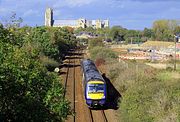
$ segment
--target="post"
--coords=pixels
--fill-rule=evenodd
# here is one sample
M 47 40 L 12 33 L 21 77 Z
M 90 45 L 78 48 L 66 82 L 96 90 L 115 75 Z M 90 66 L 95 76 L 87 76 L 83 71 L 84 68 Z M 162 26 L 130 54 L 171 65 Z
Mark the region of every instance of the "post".
M 174 70 L 176 70 L 176 35 L 174 38 L 175 45 L 174 50 L 175 48 L 174 59 Z

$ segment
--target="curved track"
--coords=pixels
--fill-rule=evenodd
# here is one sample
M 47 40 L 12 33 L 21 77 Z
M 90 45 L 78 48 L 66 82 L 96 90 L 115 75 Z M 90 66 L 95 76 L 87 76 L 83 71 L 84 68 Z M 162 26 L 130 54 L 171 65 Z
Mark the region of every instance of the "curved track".
M 108 122 L 108 120 L 114 121 L 115 120 L 113 116 L 112 118 L 111 112 L 109 112 L 109 110 L 102 110 L 89 109 L 86 104 L 84 96 L 84 92 L 82 82 L 82 74 L 80 64 L 80 62 L 83 56 L 83 52 L 81 51 L 74 51 L 73 53 L 68 56 L 67 56 L 65 61 L 64 62 L 64 68 L 62 69 L 64 72 L 62 76 L 64 80 L 63 84 L 64 84 L 66 91 L 64 94 L 64 97 L 70 101 L 72 103 L 70 105 L 73 111 L 71 111 L 75 114 L 72 116 L 68 116 L 67 120 L 64 121 L 67 122 Z

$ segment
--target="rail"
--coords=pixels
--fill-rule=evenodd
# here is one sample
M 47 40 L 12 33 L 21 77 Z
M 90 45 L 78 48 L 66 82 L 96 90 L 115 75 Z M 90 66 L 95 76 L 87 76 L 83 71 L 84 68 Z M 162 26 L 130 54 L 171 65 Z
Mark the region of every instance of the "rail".
M 64 90 L 63 99 L 65 99 L 66 91 L 68 78 L 69 72 L 69 65 L 67 68 L 67 69 L 65 81 L 64 86 L 65 89 Z M 68 65 L 70 64 L 70 59 L 68 59 Z
M 93 110 L 89 108 L 89 112 L 90 122 L 95 122 L 96 119 L 97 121 L 97 118 L 94 118 L 98 116 L 99 117 L 101 116 L 102 118 L 98 118 L 98 122 L 99 121 L 101 120 L 105 122 L 108 122 L 108 120 L 104 111 L 105 110 Z M 93 115 L 98 114 L 95 116 Z M 94 114 L 92 113 L 95 112 Z

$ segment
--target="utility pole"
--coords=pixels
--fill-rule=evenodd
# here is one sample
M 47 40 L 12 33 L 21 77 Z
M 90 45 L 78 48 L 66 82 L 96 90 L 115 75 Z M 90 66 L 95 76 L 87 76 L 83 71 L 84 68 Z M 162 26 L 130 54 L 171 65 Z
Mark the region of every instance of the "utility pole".
M 176 70 L 176 42 L 178 41 L 179 37 L 180 36 L 174 35 L 174 41 L 175 45 L 174 50 L 175 48 L 175 52 L 174 56 L 175 54 L 174 59 L 174 70 Z

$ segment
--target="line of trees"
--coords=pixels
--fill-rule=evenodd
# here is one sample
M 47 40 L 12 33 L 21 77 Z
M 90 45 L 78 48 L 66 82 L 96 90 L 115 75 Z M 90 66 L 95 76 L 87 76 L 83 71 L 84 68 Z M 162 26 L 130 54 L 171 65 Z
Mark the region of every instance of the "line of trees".
M 76 44 L 76 40 L 72 32 L 71 32 L 66 28 L 39 27 L 29 27 L 27 26 L 19 28 L 12 25 L 5 28 L 1 23 L 0 25 L 0 99 L 0 121 L 61 121 L 66 119 L 67 115 L 72 114 L 72 112 L 68 101 L 63 98 L 64 89 L 61 83 L 60 84 L 61 80 L 57 74 L 50 72 L 55 68 L 52 68 L 58 66 L 63 59 L 67 52 L 70 48 L 74 48 Z
M 173 41 L 174 39 L 174 35 L 175 35 L 180 33 L 180 25 L 179 21 L 173 20 L 158 20 L 153 22 L 152 28 L 143 28 L 145 29 L 141 31 L 139 30 L 129 30 L 120 26 L 114 26 L 111 28 L 100 29 L 86 28 L 80 28 L 76 30 L 75 29 L 75 33 L 78 33 L 83 31 L 92 33 L 93 34 L 97 34 L 100 36 L 104 37 L 104 39 L 110 39 L 114 42 L 117 43 L 121 42 L 132 43 L 132 39 L 133 41 L 133 43 L 137 43 L 144 42 L 148 40 L 166 41 Z

